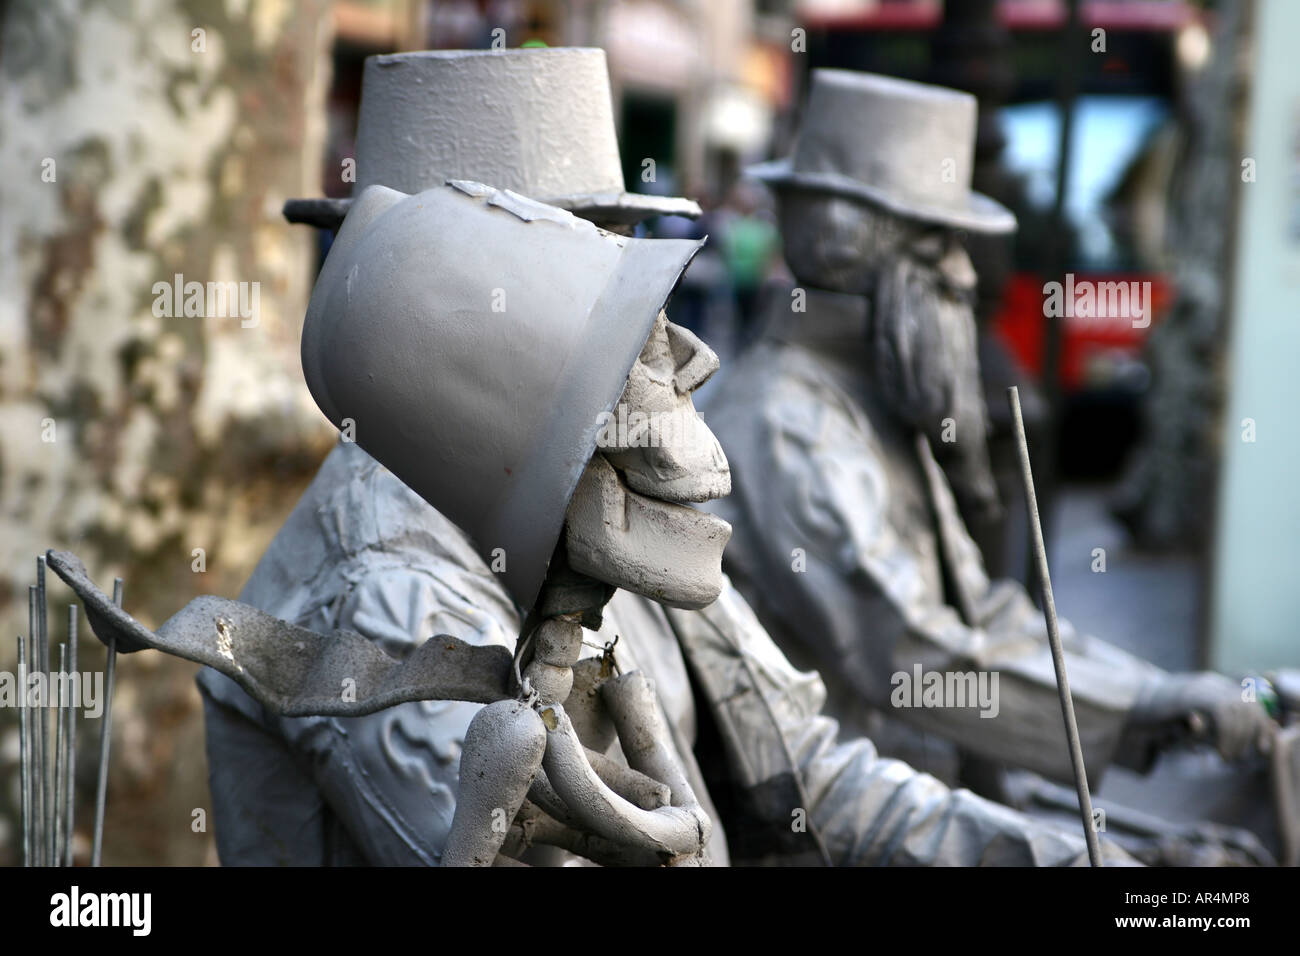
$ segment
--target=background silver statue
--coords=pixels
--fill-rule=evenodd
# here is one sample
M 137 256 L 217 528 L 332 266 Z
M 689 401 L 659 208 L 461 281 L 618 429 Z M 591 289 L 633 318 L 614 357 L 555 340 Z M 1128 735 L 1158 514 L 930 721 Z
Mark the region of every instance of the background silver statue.
M 773 302 L 763 339 L 728 372 L 703 409 L 733 465 L 733 494 L 709 507 L 734 525 L 727 570 L 783 647 L 800 665 L 819 667 L 831 687 L 833 715 L 858 727 L 872 707 L 949 738 L 971 753 L 1068 781 L 1070 769 L 1042 615 L 1018 583 L 990 580 L 957 508 L 974 514 L 997 505 L 985 444 L 986 418 L 980 387 L 972 309 L 975 274 L 960 241 L 962 231 L 1005 232 L 1015 227 L 1011 213 L 969 189 L 976 114 L 974 98 L 950 90 L 866 74 L 816 70 L 794 156 L 756 168 L 778 197 L 785 255 L 800 287 Z M 1088 769 L 1097 776 L 1122 752 L 1146 755 L 1161 735 L 1192 720 L 1202 721 L 1226 758 L 1244 757 L 1270 732 L 1271 720 L 1232 681 L 1215 674 L 1172 674 L 1062 623 L 1069 673 Z M 1000 675 L 997 715 L 983 715 L 974 707 L 891 707 L 896 673 L 981 671 Z

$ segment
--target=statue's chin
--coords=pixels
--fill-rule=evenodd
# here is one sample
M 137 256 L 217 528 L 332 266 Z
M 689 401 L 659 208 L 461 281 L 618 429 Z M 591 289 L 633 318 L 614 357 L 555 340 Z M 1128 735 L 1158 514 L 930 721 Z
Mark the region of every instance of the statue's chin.
M 667 502 L 633 492 L 624 485 L 615 470 L 599 455 L 587 467 L 568 510 L 565 529 L 569 566 L 583 574 L 674 607 L 693 610 L 706 607 L 719 597 L 723 581 L 721 555 L 732 533 L 728 522 L 684 505 Z

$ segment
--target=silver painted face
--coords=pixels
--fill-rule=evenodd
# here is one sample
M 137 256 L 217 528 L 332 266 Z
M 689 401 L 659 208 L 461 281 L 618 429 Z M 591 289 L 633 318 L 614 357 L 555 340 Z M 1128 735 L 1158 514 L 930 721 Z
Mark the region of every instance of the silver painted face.
M 847 197 L 803 189 L 786 189 L 779 194 L 779 213 L 785 259 L 797 280 L 813 287 L 848 294 L 868 294 L 876 273 L 890 262 L 905 255 L 937 267 L 945 279 L 960 287 L 974 286 L 974 271 L 955 230 L 900 217 Z
M 871 271 L 878 258 L 877 251 L 885 237 L 881 235 L 881 219 L 866 204 L 833 194 L 796 189 L 781 191 L 779 198 L 779 218 L 785 258 L 797 280 L 816 288 L 858 295 L 867 291 Z
M 717 440 L 694 408 L 691 393 L 718 368 L 718 359 L 711 349 L 686 329 L 671 324 L 661 313 L 613 413 L 602 422 L 597 451 L 586 469 L 567 511 L 565 534 L 570 566 L 583 574 L 676 607 L 700 608 L 715 600 L 722 587 L 721 556 L 732 531 L 727 523 L 686 505 L 725 496 L 730 492 L 730 468 Z

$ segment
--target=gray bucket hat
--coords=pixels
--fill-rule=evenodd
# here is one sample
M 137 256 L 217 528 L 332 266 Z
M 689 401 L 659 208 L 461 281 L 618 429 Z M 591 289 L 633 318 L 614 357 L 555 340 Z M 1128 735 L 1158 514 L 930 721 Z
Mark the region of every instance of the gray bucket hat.
M 1015 216 L 997 201 L 971 190 L 977 111 L 975 98 L 959 91 L 863 72 L 827 69 L 815 70 L 793 156 L 747 168 L 746 173 L 773 186 L 832 192 L 878 205 L 896 215 L 982 233 L 1006 233 L 1016 230 Z
M 455 180 L 476 180 L 556 206 L 591 220 L 627 225 L 658 215 L 700 216 L 700 207 L 693 200 L 626 192 L 624 185 L 605 55 L 599 48 L 540 48 L 536 49 L 425 51 L 367 57 L 364 70 L 356 149 L 356 197 L 369 185 L 382 185 L 412 194 Z M 344 215 L 352 200 L 291 200 L 285 210 L 292 220 L 327 225 Z
M 410 196 L 378 185 L 365 189 L 346 218 L 313 290 L 302 336 L 302 364 L 308 388 L 327 418 L 420 496 L 465 531 L 488 563 L 504 557 L 503 583 L 520 606 L 531 608 L 542 583 L 574 490 L 596 447 L 603 416 L 614 408 L 655 321 L 701 242 L 620 237 L 560 209 L 477 183 L 458 181 Z

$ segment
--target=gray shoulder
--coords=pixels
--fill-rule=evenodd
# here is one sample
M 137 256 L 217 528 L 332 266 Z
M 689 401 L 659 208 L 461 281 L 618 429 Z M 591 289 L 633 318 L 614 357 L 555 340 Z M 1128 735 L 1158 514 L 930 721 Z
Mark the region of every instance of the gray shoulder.
M 353 443 L 341 443 L 334 448 L 258 564 L 240 596 L 240 600 L 291 622 L 325 632 L 342 626 L 367 634 L 365 627 L 350 622 L 358 614 L 391 637 L 407 627 L 423 629 L 432 620 L 445 621 L 448 632 L 467 640 L 493 630 L 491 622 L 511 623 L 518 616 L 502 584 L 478 554 L 466 534 Z M 429 634 L 411 635 L 406 640 L 421 639 Z
M 872 433 L 871 421 L 818 357 L 804 348 L 777 342 L 760 342 L 740 358 L 701 404 L 701 414 L 731 456 L 730 442 L 739 443 L 785 441 L 792 438 L 801 442 L 812 442 L 827 434 L 861 433 L 864 437 Z

